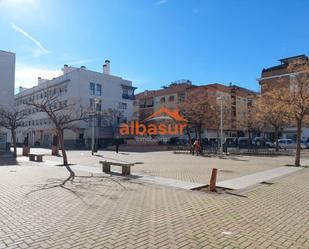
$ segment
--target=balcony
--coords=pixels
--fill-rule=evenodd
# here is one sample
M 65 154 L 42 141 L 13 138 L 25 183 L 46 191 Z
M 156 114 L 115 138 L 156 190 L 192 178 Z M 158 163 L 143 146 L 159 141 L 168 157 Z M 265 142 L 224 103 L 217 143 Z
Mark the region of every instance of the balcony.
M 122 97 L 123 99 L 134 100 L 134 95 L 124 94 L 122 94 Z

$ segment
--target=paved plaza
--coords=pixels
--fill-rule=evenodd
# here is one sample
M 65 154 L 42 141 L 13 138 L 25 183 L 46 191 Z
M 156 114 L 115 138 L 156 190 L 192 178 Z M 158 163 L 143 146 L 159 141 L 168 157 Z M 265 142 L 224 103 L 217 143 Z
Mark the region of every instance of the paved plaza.
M 45 163 L 28 162 L 24 157 L 19 157 L 16 165 L 6 159 L 1 159 L 0 174 L 0 248 L 112 248 L 281 248 L 309 248 L 309 169 L 305 168 L 286 176 L 276 179 L 269 184 L 263 184 L 235 193 L 210 193 L 144 183 L 135 179 L 129 180 L 117 175 L 112 176 L 101 173 L 90 177 L 90 173 L 77 171 L 78 176 L 73 183 L 68 183 L 62 188 L 60 184 L 68 176 L 65 168 L 54 165 L 61 163 L 61 157 L 46 156 Z M 113 152 L 104 151 L 95 156 L 91 157 L 87 151 L 70 151 L 68 155 L 71 163 L 100 169 L 98 162 L 104 157 L 131 162 L 140 162 L 134 167 L 133 174 L 141 173 L 191 182 L 208 183 L 212 166 L 219 168 L 219 180 L 226 180 L 280 167 L 293 162 L 293 157 L 236 157 L 225 159 L 202 157 L 193 157 L 189 155 L 175 155 L 171 152 L 135 153 L 122 153 L 117 155 Z
M 99 161 L 104 160 L 110 160 L 131 163 L 137 163 L 132 169 L 132 174 L 142 174 L 154 176 L 158 176 L 191 182 L 204 183 L 208 183 L 212 168 L 219 168 L 218 181 L 230 179 L 237 177 L 275 168 L 293 163 L 294 158 L 290 156 L 271 157 L 251 156 L 231 156 L 224 159 L 219 159 L 215 156 L 211 157 L 203 157 L 193 156 L 186 154 L 175 154 L 171 151 L 151 152 L 144 153 L 128 152 L 121 152 L 117 154 L 113 151 L 99 151 L 95 156 L 91 156 L 91 151 L 68 151 L 69 163 L 92 167 L 101 168 Z M 48 161 L 56 161 L 62 163 L 62 157 L 47 156 L 43 158 Z M 50 150 L 42 149 L 32 149 L 33 152 L 45 153 L 50 155 Z M 309 160 L 309 154 L 303 155 Z

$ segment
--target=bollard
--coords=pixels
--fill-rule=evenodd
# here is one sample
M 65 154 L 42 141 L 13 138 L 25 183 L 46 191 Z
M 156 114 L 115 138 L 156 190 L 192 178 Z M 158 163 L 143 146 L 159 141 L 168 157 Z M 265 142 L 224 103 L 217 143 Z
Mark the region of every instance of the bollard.
M 52 146 L 52 155 L 57 156 L 59 156 L 59 151 L 58 146 Z
M 212 174 L 211 175 L 209 188 L 211 192 L 216 192 L 216 186 L 217 172 L 217 168 L 213 168 L 212 170 Z
M 22 153 L 23 156 L 28 156 L 28 155 L 30 152 L 30 146 L 23 146 Z

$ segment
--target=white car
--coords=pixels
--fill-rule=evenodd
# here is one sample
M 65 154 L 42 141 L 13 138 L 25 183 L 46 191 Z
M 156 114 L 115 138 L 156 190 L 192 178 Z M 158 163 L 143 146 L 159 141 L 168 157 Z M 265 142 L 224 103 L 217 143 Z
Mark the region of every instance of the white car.
M 279 148 L 284 149 L 296 149 L 297 144 L 291 139 L 280 139 L 278 140 Z M 301 149 L 305 149 L 307 146 L 305 144 L 301 143 Z

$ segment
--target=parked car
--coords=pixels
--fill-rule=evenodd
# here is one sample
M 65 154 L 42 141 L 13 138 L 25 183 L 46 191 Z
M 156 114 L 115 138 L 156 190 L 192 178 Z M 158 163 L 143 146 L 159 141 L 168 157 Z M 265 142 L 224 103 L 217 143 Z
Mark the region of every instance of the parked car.
M 184 145 L 188 145 L 188 140 L 179 138 L 177 137 L 172 137 L 168 142 L 169 145 L 176 145 L 180 146 Z
M 237 145 L 237 138 L 235 137 L 226 137 L 225 139 L 224 146 L 229 147 L 236 147 Z
M 266 139 L 263 137 L 255 137 L 252 141 L 253 144 L 257 146 L 266 146 L 270 148 L 274 148 L 275 147 L 275 143 L 268 139 Z
M 237 146 L 240 148 L 247 148 L 251 146 L 252 146 L 252 142 L 250 138 L 248 137 L 239 137 L 237 140 Z
M 278 142 L 279 148 L 284 149 L 296 149 L 297 144 L 296 143 L 296 142 L 291 139 L 279 139 Z M 301 149 L 303 149 L 307 148 L 307 145 L 303 143 L 301 143 Z
M 309 142 L 307 141 L 302 140 L 301 143 L 302 144 L 304 145 L 305 149 L 308 149 L 309 147 Z

